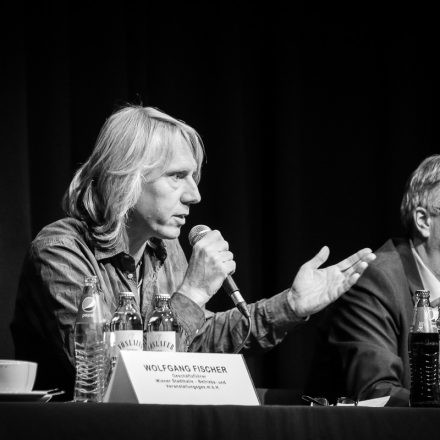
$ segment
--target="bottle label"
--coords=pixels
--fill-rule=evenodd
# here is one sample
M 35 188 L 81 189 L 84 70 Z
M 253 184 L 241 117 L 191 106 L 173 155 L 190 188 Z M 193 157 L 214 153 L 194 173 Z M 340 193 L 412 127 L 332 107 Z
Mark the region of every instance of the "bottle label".
M 143 334 L 142 330 L 125 330 L 123 331 L 119 330 L 117 331 L 113 331 L 110 333 L 109 356 L 111 359 L 111 366 L 112 370 L 115 367 L 117 359 L 119 355 L 120 350 L 141 351 L 143 350 Z
M 116 356 L 120 350 L 124 350 L 139 351 L 143 350 L 143 334 L 142 330 L 118 330 L 113 332 L 114 336 L 113 337 L 112 344 L 116 351 Z
M 436 324 L 433 318 L 432 309 L 429 307 L 416 307 L 413 315 L 412 330 L 413 332 L 430 333 L 437 332 Z
M 152 332 L 146 332 L 145 337 L 145 350 L 150 351 L 157 351 L 176 352 L 176 332 L 172 331 L 154 331 Z
M 95 292 L 91 292 L 86 289 L 84 294 L 82 297 L 80 302 L 76 319 L 76 323 L 80 324 L 86 324 L 99 322 L 103 322 L 102 304 L 100 296 Z

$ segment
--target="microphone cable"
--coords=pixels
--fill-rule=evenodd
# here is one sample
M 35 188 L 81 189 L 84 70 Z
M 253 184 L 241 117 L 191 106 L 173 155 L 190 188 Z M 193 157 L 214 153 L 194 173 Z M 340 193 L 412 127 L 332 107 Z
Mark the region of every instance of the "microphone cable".
M 252 320 L 249 313 L 246 316 L 248 323 L 248 330 L 246 335 L 244 339 L 241 343 L 233 352 L 233 354 L 238 354 L 243 348 L 249 338 L 251 334 L 252 328 Z

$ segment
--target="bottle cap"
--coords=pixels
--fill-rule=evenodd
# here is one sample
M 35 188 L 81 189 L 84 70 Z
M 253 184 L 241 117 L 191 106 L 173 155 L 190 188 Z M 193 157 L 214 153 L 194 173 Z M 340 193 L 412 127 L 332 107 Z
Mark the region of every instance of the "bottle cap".
M 416 292 L 416 296 L 419 298 L 425 299 L 429 299 L 430 293 L 430 291 L 428 290 L 417 290 Z
M 94 284 L 98 282 L 98 277 L 96 276 L 86 276 L 85 279 L 85 284 Z
M 119 297 L 122 298 L 127 298 L 134 297 L 134 293 L 130 291 L 122 291 L 124 292 L 120 292 Z
M 160 294 L 156 294 L 155 297 L 156 299 L 169 300 L 171 298 L 170 294 L 166 293 L 158 293 Z

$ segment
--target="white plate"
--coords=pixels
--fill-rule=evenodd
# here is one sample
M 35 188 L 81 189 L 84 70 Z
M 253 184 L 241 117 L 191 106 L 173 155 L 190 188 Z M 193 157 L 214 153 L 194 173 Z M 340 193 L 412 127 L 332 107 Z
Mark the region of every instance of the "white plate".
M 28 402 L 33 401 L 46 401 L 50 400 L 51 396 L 50 394 L 47 394 L 47 391 L 33 391 L 29 392 L 0 392 L 0 401 L 24 401 Z

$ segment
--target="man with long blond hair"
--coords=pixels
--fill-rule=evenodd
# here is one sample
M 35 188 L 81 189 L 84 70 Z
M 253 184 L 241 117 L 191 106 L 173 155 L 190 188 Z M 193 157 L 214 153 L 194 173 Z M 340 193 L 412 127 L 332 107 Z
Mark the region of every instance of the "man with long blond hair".
M 205 309 L 206 302 L 218 291 L 226 277 L 235 271 L 235 262 L 226 242 L 218 231 L 209 231 L 196 243 L 188 263 L 178 241 L 180 230 L 190 212 L 191 205 L 200 202 L 198 187 L 204 151 L 201 139 L 193 128 L 152 107 L 128 106 L 114 113 L 104 124 L 91 155 L 74 177 L 64 199 L 64 207 L 67 217 L 45 227 L 32 242 L 22 273 L 12 329 L 17 357 L 39 362 L 36 388 L 45 389 L 62 386 L 71 397 L 74 380 L 74 354 L 73 329 L 85 276 L 96 275 L 104 299 L 105 317 L 109 321 L 115 309 L 119 292 L 130 289 L 135 295 L 143 320 L 151 312 L 154 295 L 163 291 L 172 295 L 171 306 L 183 330 L 181 350 L 231 352 L 238 347 L 246 335 L 248 323 L 237 309 L 213 314 Z M 362 250 L 338 264 L 324 269 L 317 268 L 328 259 L 329 250 L 325 246 L 313 259 L 303 265 L 290 288 L 279 294 L 251 305 L 252 334 L 244 349 L 268 349 L 279 343 L 290 330 L 310 314 L 318 311 L 340 296 L 356 282 L 374 256 L 369 249 Z

